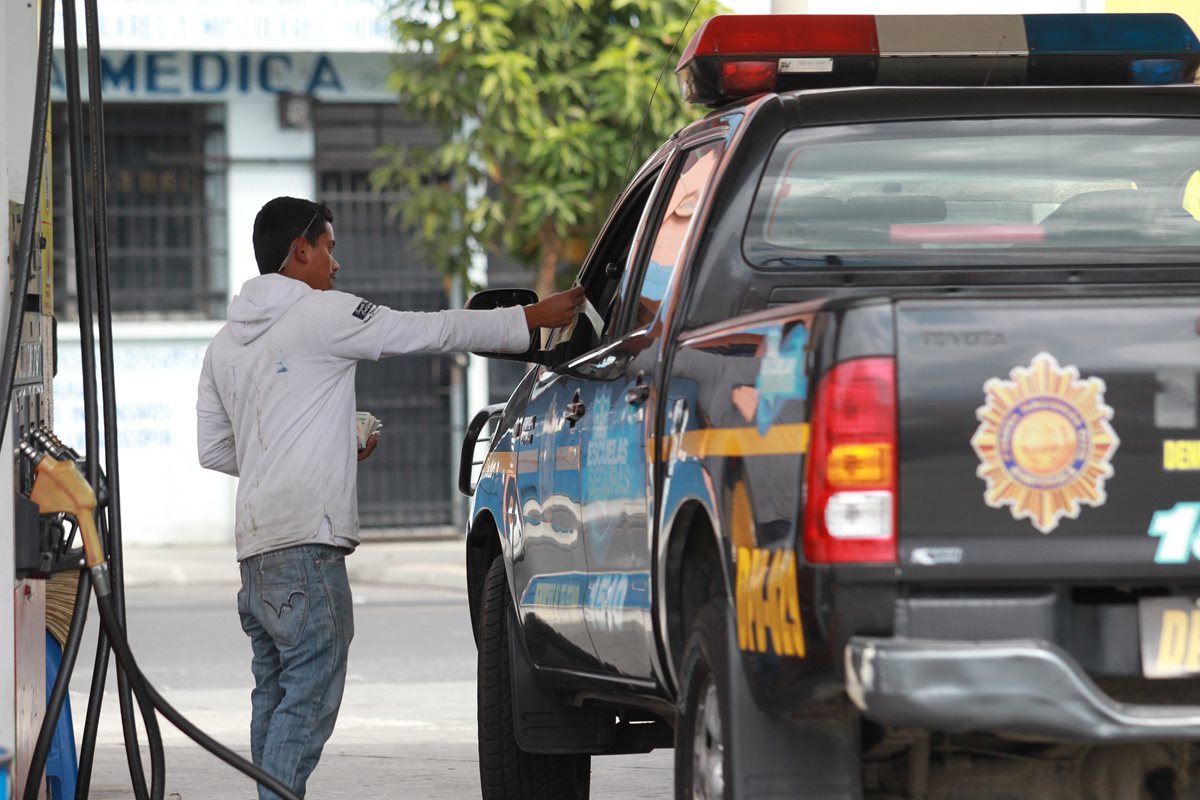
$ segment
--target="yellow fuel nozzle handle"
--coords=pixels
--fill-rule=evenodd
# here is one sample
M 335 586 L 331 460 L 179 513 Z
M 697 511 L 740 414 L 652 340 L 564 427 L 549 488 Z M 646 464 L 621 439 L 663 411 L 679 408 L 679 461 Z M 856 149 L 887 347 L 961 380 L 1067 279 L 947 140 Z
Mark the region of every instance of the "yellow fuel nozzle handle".
M 106 561 L 103 545 L 98 534 L 95 521 L 96 495 L 73 461 L 56 459 L 33 452 L 36 476 L 30 498 L 43 514 L 66 513 L 74 517 L 79 527 L 85 554 L 85 562 L 89 569 L 101 565 Z M 29 454 L 23 446 L 21 451 Z

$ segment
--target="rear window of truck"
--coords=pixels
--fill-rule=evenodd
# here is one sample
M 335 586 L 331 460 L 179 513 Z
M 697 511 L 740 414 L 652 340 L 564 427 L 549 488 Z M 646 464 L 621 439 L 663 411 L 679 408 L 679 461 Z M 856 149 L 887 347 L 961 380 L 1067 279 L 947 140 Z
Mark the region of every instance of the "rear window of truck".
M 791 130 L 777 142 L 756 197 L 742 246 L 749 263 L 765 269 L 872 267 L 1078 266 L 1141 263 L 1197 263 L 1200 252 L 1200 118 L 1076 117 L 888 122 Z

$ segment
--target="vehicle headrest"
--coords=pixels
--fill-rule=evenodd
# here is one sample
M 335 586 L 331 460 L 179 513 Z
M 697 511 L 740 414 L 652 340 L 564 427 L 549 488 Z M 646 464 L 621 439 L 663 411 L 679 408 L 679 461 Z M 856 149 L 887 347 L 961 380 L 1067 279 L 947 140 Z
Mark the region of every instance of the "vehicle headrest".
M 1043 224 L 1053 224 L 1060 221 L 1084 218 L 1092 220 L 1101 219 L 1130 219 L 1143 204 L 1135 189 L 1110 189 L 1085 192 L 1070 197 L 1065 200 L 1043 220 Z

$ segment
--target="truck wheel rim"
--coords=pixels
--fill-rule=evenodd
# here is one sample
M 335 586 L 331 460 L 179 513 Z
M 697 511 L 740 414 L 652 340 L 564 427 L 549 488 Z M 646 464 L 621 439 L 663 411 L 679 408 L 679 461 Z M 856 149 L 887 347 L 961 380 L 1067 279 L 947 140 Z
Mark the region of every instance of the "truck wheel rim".
M 714 679 L 709 675 L 698 699 L 694 729 L 693 743 L 692 800 L 724 800 L 723 754 L 724 750 L 720 712 L 717 689 Z

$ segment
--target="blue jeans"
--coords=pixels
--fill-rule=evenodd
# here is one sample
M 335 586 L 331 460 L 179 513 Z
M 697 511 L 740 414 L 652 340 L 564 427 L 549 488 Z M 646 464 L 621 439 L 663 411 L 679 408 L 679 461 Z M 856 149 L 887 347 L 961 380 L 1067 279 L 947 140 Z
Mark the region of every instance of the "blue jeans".
M 353 637 L 352 599 L 342 551 L 329 545 L 303 545 L 249 557 L 240 563 L 242 586 L 237 599 L 242 628 L 251 639 L 253 654 L 251 666 L 256 685 L 252 693 L 251 747 L 253 762 L 303 798 L 308 777 L 316 767 L 324 745 L 334 728 L 344 689 L 349 645 Z M 259 785 L 259 800 L 278 800 L 278 795 Z

